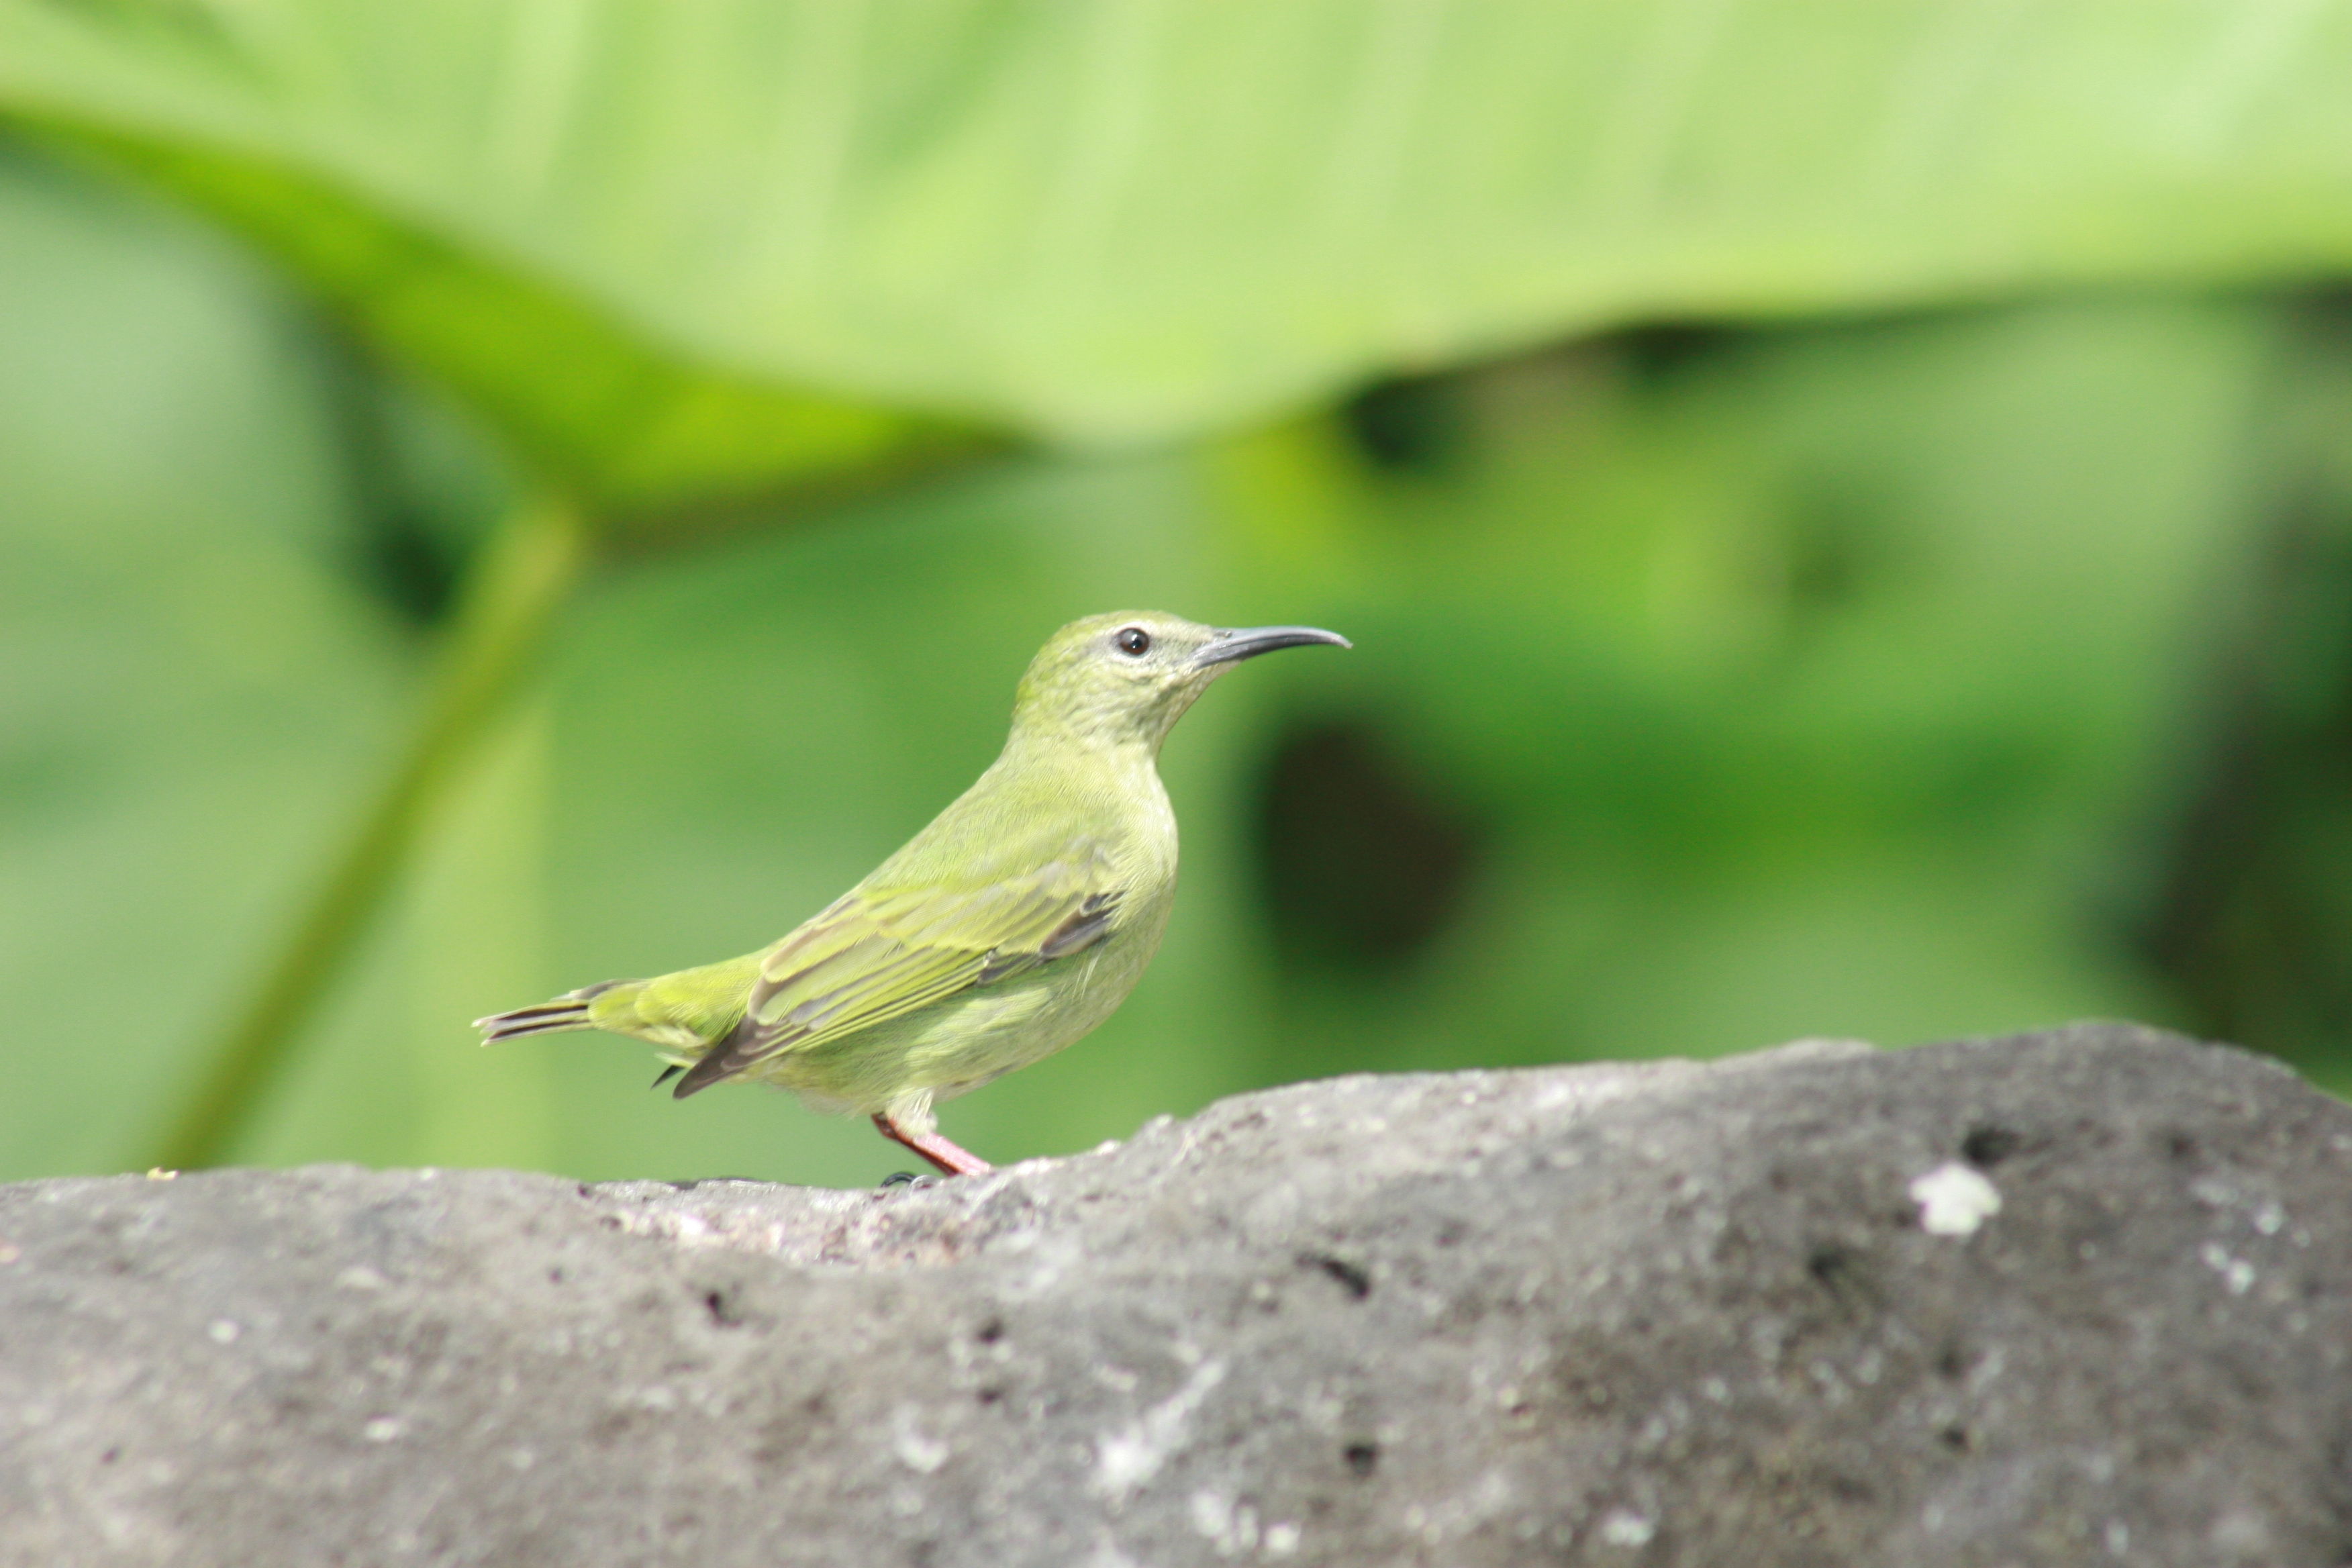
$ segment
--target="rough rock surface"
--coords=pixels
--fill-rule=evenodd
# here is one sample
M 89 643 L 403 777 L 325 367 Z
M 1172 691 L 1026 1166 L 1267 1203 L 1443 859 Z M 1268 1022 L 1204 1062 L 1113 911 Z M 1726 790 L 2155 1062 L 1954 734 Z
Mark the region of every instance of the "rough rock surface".
M 2335 1568 L 2352 1556 L 2352 1111 L 2253 1057 L 2125 1027 L 2092 1027 L 1893 1054 L 1814 1044 L 1729 1061 L 1343 1079 L 1240 1097 L 1107 1152 L 912 1189 L 838 1193 L 731 1183 L 593 1186 L 499 1172 L 309 1170 L 54 1181 L 0 1188 L 0 1563 L 21 1564 L 929 1565 L 1432 1564 L 2175 1564 Z

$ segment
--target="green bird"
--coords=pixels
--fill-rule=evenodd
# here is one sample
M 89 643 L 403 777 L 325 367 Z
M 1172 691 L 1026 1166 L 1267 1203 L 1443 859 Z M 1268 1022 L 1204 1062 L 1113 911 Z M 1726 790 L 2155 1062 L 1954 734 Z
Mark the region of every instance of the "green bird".
M 991 1165 L 937 1134 L 933 1105 L 1062 1049 L 1097 1026 L 1127 997 L 1159 945 L 1171 908 L 1178 869 L 1178 826 L 1155 764 L 1166 734 L 1211 682 L 1240 661 L 1276 649 L 1315 644 L 1351 646 L 1333 632 L 1297 626 L 1218 630 L 1160 612 L 1096 616 L 1061 628 L 1033 659 L 1020 684 L 1004 750 L 972 786 L 865 879 L 805 923 L 760 952 L 650 979 L 600 982 L 536 1005 L 477 1020 L 486 1041 L 591 1028 L 647 1040 L 670 1062 L 677 1099 L 736 1078 L 784 1087 L 818 1110 L 868 1114 L 881 1131 L 950 1174 L 986 1173 Z

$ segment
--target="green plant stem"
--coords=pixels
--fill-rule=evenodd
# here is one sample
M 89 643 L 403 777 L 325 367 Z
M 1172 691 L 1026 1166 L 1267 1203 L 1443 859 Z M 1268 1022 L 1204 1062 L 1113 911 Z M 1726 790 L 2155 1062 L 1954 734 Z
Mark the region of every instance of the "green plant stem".
M 215 1164 L 236 1142 L 383 900 L 447 782 L 512 695 L 589 561 L 589 541 L 583 517 L 570 503 L 541 496 L 517 505 L 485 544 L 469 569 L 416 729 L 245 1006 L 207 1053 L 202 1077 L 158 1147 L 154 1164 L 174 1170 Z

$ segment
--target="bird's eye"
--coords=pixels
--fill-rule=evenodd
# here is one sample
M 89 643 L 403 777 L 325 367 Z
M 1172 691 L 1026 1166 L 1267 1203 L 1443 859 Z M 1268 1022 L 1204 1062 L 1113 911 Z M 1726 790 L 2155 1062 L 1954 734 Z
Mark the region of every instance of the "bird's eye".
M 1117 633 L 1114 641 L 1119 650 L 1129 656 L 1139 657 L 1148 651 L 1151 645 L 1151 638 L 1144 629 L 1139 626 L 1129 626 Z

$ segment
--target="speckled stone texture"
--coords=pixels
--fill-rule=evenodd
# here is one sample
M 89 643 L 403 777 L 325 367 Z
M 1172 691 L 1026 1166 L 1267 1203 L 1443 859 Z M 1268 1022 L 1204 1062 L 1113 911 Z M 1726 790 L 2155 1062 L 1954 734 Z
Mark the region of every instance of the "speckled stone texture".
M 1210 1563 L 1388 1564 L 2159 1564 L 2338 1568 L 2352 1552 L 2352 1111 L 2254 1057 L 2120 1026 L 1882 1053 L 1816 1043 L 1727 1061 L 1343 1079 L 1240 1097 L 1107 1152 L 911 1189 L 841 1193 L 729 1183 L 592 1186 L 510 1173 L 316 1169 L 42 1182 L 0 1188 L 0 1559 L 17 1564 L 843 1565 L 846 1568 L 1165 1568 Z

